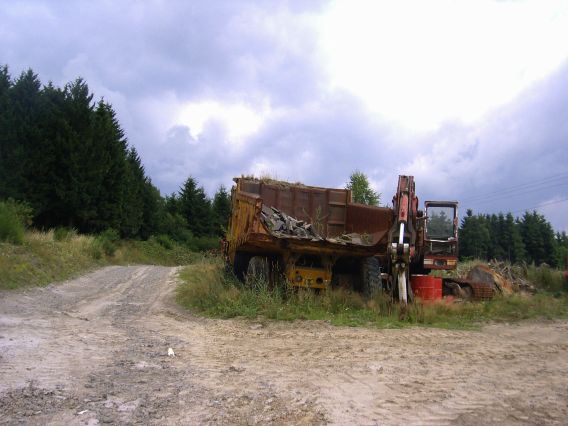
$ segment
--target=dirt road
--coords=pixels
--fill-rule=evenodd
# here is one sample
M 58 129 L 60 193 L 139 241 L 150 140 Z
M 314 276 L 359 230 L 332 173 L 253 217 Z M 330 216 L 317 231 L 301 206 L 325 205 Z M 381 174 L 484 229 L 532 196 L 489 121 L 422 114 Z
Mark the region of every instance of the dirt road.
M 493 325 L 476 332 L 429 329 L 379 330 L 333 327 L 319 322 L 280 323 L 201 319 L 181 310 L 173 302 L 176 269 L 151 266 L 109 267 L 72 281 L 39 289 L 0 293 L 0 424 L 100 424 L 104 423 L 185 424 L 447 424 L 507 423 L 512 424 L 565 424 L 568 417 L 568 322 L 524 323 L 520 325 Z M 166 356 L 169 347 L 174 349 L 175 357 Z

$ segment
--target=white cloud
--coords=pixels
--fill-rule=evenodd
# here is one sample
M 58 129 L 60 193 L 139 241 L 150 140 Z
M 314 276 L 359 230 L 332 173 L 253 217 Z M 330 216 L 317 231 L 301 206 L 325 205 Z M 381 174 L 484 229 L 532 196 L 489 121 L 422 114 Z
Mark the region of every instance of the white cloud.
M 356 2 L 337 1 L 321 22 L 322 47 L 327 53 L 329 70 L 333 86 L 345 88 L 365 100 L 372 110 L 396 122 L 418 130 L 434 129 L 446 119 L 457 119 L 470 123 L 478 119 L 490 110 L 511 100 L 530 84 L 555 70 L 568 56 L 568 2 L 521 1 L 513 2 L 439 0 L 435 1 L 368 1 Z
M 254 133 L 259 129 L 263 122 L 263 118 L 268 114 L 268 107 L 263 111 L 259 111 L 242 103 L 232 104 L 222 103 L 215 101 L 202 101 L 182 104 L 179 108 L 174 124 L 188 126 L 194 139 L 198 139 L 202 133 L 206 124 L 212 120 L 219 121 L 223 123 L 227 129 L 229 140 L 234 143 L 242 142 L 245 137 Z

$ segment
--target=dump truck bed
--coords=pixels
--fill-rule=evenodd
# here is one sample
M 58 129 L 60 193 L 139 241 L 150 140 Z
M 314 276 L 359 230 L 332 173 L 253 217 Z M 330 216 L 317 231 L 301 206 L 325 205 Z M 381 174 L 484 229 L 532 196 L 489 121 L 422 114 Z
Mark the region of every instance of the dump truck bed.
M 267 181 L 243 178 L 236 178 L 232 196 L 232 213 L 228 236 L 228 254 L 232 261 L 236 251 L 246 251 L 251 253 L 276 254 L 286 251 L 356 257 L 370 256 L 386 252 L 387 233 L 392 223 L 392 210 L 388 208 L 369 206 L 351 203 L 351 191 L 343 189 L 315 187 L 276 181 Z

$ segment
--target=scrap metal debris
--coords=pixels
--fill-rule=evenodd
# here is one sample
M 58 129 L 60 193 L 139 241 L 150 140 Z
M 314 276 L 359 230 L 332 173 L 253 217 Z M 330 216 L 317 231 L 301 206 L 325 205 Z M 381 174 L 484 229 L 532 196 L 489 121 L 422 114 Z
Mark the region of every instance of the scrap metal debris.
M 320 241 L 325 240 L 337 244 L 372 245 L 372 237 L 368 234 L 361 234 L 355 233 L 345 234 L 332 238 L 325 238 L 318 233 L 313 224 L 300 220 L 288 215 L 277 208 L 262 205 L 261 218 L 273 235 L 278 236 L 293 237 L 303 239 L 308 239 L 312 241 Z
M 509 295 L 513 293 L 520 292 L 534 293 L 536 291 L 534 285 L 527 280 L 526 273 L 521 265 L 511 265 L 504 262 L 493 261 L 488 264 L 478 264 L 472 267 L 467 273 L 467 281 L 474 282 L 484 283 L 493 287 L 498 292 L 505 295 Z M 458 271 L 458 275 L 462 275 L 464 271 Z
M 344 234 L 337 237 L 328 239 L 329 241 L 337 243 L 350 243 L 358 245 L 372 245 L 372 237 L 368 234 L 349 233 L 351 234 Z
M 323 239 L 315 230 L 312 224 L 296 219 L 273 207 L 263 206 L 261 214 L 262 221 L 266 224 L 273 234 L 278 235 L 289 235 L 312 240 L 318 241 Z
M 484 283 L 491 285 L 498 291 L 503 294 L 508 295 L 512 294 L 514 292 L 512 283 L 500 274 L 491 268 L 485 265 L 479 264 L 473 267 L 469 272 L 466 278 L 471 281 Z
M 525 264 L 515 265 L 505 262 L 493 260 L 488 264 L 492 269 L 503 277 L 512 284 L 513 291 L 519 292 L 536 293 L 536 288 L 527 278 L 527 267 Z

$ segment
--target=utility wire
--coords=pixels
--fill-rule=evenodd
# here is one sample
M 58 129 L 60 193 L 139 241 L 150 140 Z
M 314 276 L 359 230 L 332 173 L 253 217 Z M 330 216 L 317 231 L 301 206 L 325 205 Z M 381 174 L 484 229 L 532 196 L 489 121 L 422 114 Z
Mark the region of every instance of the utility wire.
M 510 192 L 507 194 L 497 194 L 490 197 L 484 198 L 486 199 L 481 198 L 476 200 L 467 199 L 468 204 L 484 204 L 498 200 L 516 197 L 527 194 L 537 191 L 541 191 L 546 190 L 552 188 L 566 186 L 568 185 L 568 181 L 564 182 L 561 182 L 550 185 L 541 186 L 533 188 L 522 190 L 523 191 L 518 190 L 515 192 Z
M 507 213 L 511 213 L 511 214 L 528 211 L 533 210 L 537 210 L 541 208 L 546 206 L 553 205 L 568 201 L 568 197 L 563 199 L 557 200 L 545 203 L 535 206 L 506 212 Z M 474 210 L 470 207 L 465 207 L 467 208 L 463 208 L 463 210 L 467 210 L 470 209 Z
M 469 201 L 491 197 L 501 196 L 508 193 L 522 191 L 522 190 L 541 186 L 547 184 L 553 184 L 551 183 L 560 184 L 554 181 L 566 179 L 568 183 L 568 173 L 561 173 L 563 174 L 555 175 L 551 176 L 534 181 L 521 184 L 510 187 L 505 187 L 500 190 L 471 196 L 463 199 Z
M 545 206 L 557 204 L 567 201 L 568 201 L 568 198 L 563 198 L 565 199 L 557 200 L 541 204 L 540 205 L 529 208 L 512 211 L 511 213 L 515 213 L 522 212 L 530 210 L 535 210 Z

